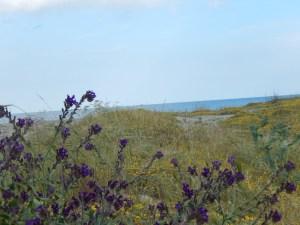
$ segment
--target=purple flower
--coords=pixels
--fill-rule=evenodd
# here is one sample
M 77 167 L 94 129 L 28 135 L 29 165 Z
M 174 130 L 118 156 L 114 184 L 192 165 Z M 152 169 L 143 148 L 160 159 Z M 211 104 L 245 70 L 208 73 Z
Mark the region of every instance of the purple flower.
M 86 98 L 88 102 L 92 102 L 96 97 L 96 94 L 92 91 L 87 91 L 85 95 Z
M 63 147 L 62 147 L 58 149 L 57 152 L 57 160 L 63 160 L 67 158 L 68 158 L 68 150 Z
M 64 103 L 65 103 L 66 108 L 69 108 L 73 106 L 73 105 L 77 105 L 77 102 L 74 95 L 73 94 L 71 98 L 68 94 L 67 97 L 68 98 L 66 98 Z
M 178 160 L 176 158 L 172 158 L 174 159 L 171 159 L 170 163 L 173 164 L 174 167 L 178 167 L 179 165 Z
M 125 148 L 127 146 L 128 142 L 128 140 L 126 139 L 121 139 L 120 138 L 119 143 L 120 148 Z
M 154 156 L 154 158 L 159 159 L 161 159 L 164 155 L 161 151 L 157 151 Z
M 227 161 L 229 164 L 233 166 L 235 162 L 235 158 L 236 160 L 235 156 L 229 156 Z
M 291 193 L 296 191 L 296 185 L 293 183 L 289 182 L 288 181 L 285 185 L 286 192 L 290 194 Z
M 23 202 L 26 202 L 29 198 L 29 194 L 28 196 L 27 192 L 23 191 L 20 193 L 20 197 Z
M 26 120 L 21 118 L 18 118 L 18 120 L 16 124 L 18 127 L 23 128 L 25 126 L 26 122 Z
M 186 197 L 191 198 L 193 196 L 194 192 L 193 191 L 187 183 L 183 183 L 182 186 L 183 192 Z
M 82 177 L 84 177 L 91 176 L 92 175 L 92 171 L 89 167 L 88 165 L 84 164 L 82 164 L 80 169 L 80 173 Z
M 87 143 L 86 142 L 84 146 L 85 150 L 89 151 L 93 149 L 95 147 L 92 143 L 88 142 Z
M 16 142 L 14 146 L 13 145 L 13 150 L 17 153 L 19 153 L 23 151 L 24 149 L 24 145 L 20 143 Z
M 167 206 L 162 202 L 161 202 L 157 204 L 157 209 L 161 212 L 165 211 L 166 209 L 167 211 Z
M 210 169 L 208 168 L 204 168 L 201 174 L 202 174 L 202 176 L 206 177 L 210 177 L 211 175 Z
M 108 186 L 111 190 L 112 189 L 116 188 L 119 183 L 117 180 L 109 180 L 108 182 Z
M 233 171 L 227 170 L 229 169 L 225 169 L 221 174 L 222 178 L 223 176 L 223 181 L 225 185 L 229 186 L 233 185 L 233 184 L 235 181 L 235 177 L 232 172 Z
M 221 166 L 221 162 L 218 160 L 216 160 L 212 162 L 213 166 L 214 169 L 219 170 Z
M 237 183 L 242 181 L 246 178 L 245 177 L 241 172 L 237 172 L 235 175 L 235 179 Z
M 7 200 L 13 197 L 14 195 L 14 194 L 11 190 L 7 189 L 8 190 L 4 190 L 2 193 L 2 196 L 4 200 Z
M 189 166 L 188 168 L 188 172 L 192 175 L 197 175 L 197 172 L 195 167 L 193 167 Z
M 285 169 L 289 172 L 295 169 L 295 164 L 293 162 L 289 161 L 288 161 L 284 166 Z
M 182 211 L 183 207 L 181 202 L 177 202 L 175 206 L 175 207 L 177 211 L 178 212 Z
M 33 157 L 32 158 L 32 153 L 28 152 L 29 153 L 25 153 L 23 157 L 26 161 L 30 162 L 31 161 Z
M 71 135 L 70 130 L 69 128 L 65 127 L 61 130 L 61 135 L 63 139 L 67 139 L 66 138 Z
M 33 125 L 34 121 L 30 118 L 26 118 L 25 121 L 25 123 L 27 127 L 31 127 Z
M 102 127 L 100 125 L 96 124 L 93 125 L 92 124 L 90 130 L 91 134 L 96 135 L 100 133 L 102 129 Z
M 202 207 L 200 207 L 199 209 L 198 207 L 198 211 L 199 215 L 198 213 L 200 219 L 202 222 L 203 223 L 207 223 L 208 221 L 208 212 L 206 208 Z
M 282 217 L 282 216 L 276 209 L 275 211 L 271 211 L 272 222 L 273 221 L 275 223 L 281 221 Z
M 53 203 L 51 206 L 53 214 L 58 214 L 59 212 L 59 204 L 57 203 Z
M 39 218 L 33 218 L 35 219 L 30 219 L 25 221 L 25 225 L 42 225 L 41 219 Z

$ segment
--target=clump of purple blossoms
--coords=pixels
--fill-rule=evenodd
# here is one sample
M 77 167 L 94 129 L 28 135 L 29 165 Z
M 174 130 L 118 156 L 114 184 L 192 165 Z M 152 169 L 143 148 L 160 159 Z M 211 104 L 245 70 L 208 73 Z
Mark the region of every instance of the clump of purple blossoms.
M 67 98 L 66 98 L 64 103 L 65 103 L 66 108 L 69 108 L 73 106 L 73 105 L 77 105 L 78 104 L 75 98 L 75 95 L 70 96 L 68 95 L 67 94 Z
M 271 211 L 270 216 L 271 214 L 272 221 L 275 223 L 280 222 L 282 218 L 282 216 L 276 209 L 275 211 Z
M 25 221 L 25 225 L 42 225 L 42 222 L 40 218 L 33 218 L 35 219 L 30 219 Z
M 182 189 L 185 196 L 189 198 L 191 198 L 194 194 L 194 192 L 187 183 L 183 183 L 182 185 Z
M 154 156 L 154 158 L 159 159 L 161 159 L 164 155 L 161 151 L 157 151 Z
M 216 160 L 212 162 L 213 166 L 213 167 L 215 170 L 219 170 L 221 166 L 221 162 L 218 160 Z
M 285 169 L 289 172 L 295 169 L 295 164 L 293 162 L 289 161 L 288 161 L 284 166 Z
M 87 91 L 85 95 L 86 98 L 88 102 L 92 102 L 96 97 L 96 94 L 92 91 Z
M 202 207 L 200 207 L 199 209 L 198 207 L 198 212 L 199 218 L 202 224 L 205 223 L 209 222 L 208 221 L 208 210 L 206 208 Z
M 68 158 L 68 150 L 66 148 L 62 147 L 58 149 L 57 152 L 57 160 L 63 160 Z
M 209 168 L 203 168 L 203 170 L 201 174 L 202 174 L 202 176 L 206 177 L 206 178 L 211 176 L 211 173 Z
M 102 131 L 102 127 L 98 124 L 93 124 L 95 125 L 91 125 L 90 129 L 90 133 L 93 135 L 97 135 L 98 134 Z
M 285 184 L 285 188 L 286 192 L 290 194 L 296 191 L 296 187 L 297 188 L 295 184 L 290 182 L 288 182 Z
M 95 145 L 89 142 L 85 143 L 84 146 L 85 150 L 89 151 L 93 149 L 94 149 L 95 146 L 93 146 Z
M 178 167 L 179 165 L 178 160 L 176 158 L 172 158 L 170 162 L 174 167 Z
M 65 139 L 71 135 L 70 130 L 69 128 L 65 127 L 63 129 L 62 127 L 61 134 L 62 138 Z
M 16 123 L 17 126 L 21 128 L 23 128 L 25 126 L 26 122 L 26 120 L 21 118 L 18 118 L 18 121 Z
M 128 140 L 126 139 L 120 139 L 119 142 L 120 149 L 121 147 L 122 149 L 126 147 L 128 143 Z
M 195 166 L 193 167 L 189 166 L 188 168 L 188 172 L 192 175 L 194 176 L 195 175 L 196 176 L 197 175 L 197 171 Z

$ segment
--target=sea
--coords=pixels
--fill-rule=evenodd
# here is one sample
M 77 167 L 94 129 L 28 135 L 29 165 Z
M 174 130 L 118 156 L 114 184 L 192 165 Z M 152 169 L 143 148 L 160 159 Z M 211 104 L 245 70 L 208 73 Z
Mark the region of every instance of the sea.
M 203 109 L 216 110 L 229 107 L 239 107 L 247 105 L 253 103 L 261 103 L 271 101 L 275 99 L 273 98 L 280 99 L 288 99 L 300 97 L 300 95 L 283 95 L 281 96 L 277 96 L 257 97 L 245 98 L 227 99 L 215 100 L 199 101 L 185 102 L 165 103 L 144 105 L 126 106 L 117 106 L 105 108 L 107 110 L 113 110 L 136 109 L 143 109 L 161 112 L 190 112 L 195 111 L 199 109 Z M 23 113 L 16 114 L 16 118 L 30 117 L 36 120 L 43 120 L 48 121 L 57 120 L 61 112 L 59 111 L 41 111 L 43 112 Z M 95 109 L 87 109 L 81 111 L 77 117 L 78 118 L 83 117 L 91 113 L 95 113 Z M 7 121 L 0 119 L 0 123 L 6 123 Z

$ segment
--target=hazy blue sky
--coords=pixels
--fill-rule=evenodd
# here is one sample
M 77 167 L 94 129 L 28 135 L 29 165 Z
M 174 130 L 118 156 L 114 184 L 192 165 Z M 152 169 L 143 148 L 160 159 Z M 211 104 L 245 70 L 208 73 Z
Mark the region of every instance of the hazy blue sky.
M 125 105 L 217 99 L 282 94 L 293 94 L 300 93 L 300 0 L 115 0 L 0 0 L 0 104 L 15 104 L 28 111 L 44 110 L 48 109 L 38 96 L 42 96 L 52 109 L 58 109 L 66 94 L 80 94 L 89 89 L 96 91 L 99 100 Z

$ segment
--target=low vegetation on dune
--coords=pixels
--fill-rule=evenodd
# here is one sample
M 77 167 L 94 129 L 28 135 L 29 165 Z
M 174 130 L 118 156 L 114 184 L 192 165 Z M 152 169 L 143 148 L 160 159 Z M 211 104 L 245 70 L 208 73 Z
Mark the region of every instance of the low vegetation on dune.
M 216 111 L 201 110 L 190 113 L 169 113 L 155 112 L 139 109 L 110 111 L 100 108 L 94 113 L 79 120 L 73 118 L 84 102 L 92 102 L 96 94 L 88 90 L 79 101 L 73 96 L 68 96 L 65 100 L 61 115 L 57 122 L 37 123 L 28 118 L 14 118 L 9 112 L 7 107 L 0 107 L 0 117 L 8 119 L 13 129 L 12 134 L 0 140 L 0 193 L 0 224 L 15 224 L 38 225 L 42 224 L 121 225 L 157 225 L 212 224 L 261 225 L 272 224 L 299 225 L 300 193 L 296 186 L 300 181 L 299 167 L 300 163 L 300 99 L 281 100 L 265 103 L 253 104 L 238 108 L 229 108 Z M 207 115 L 215 116 L 232 115 L 219 120 L 204 120 L 200 118 Z

